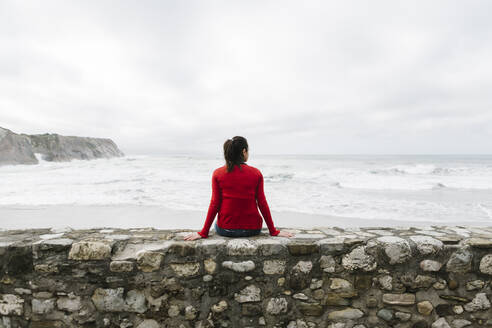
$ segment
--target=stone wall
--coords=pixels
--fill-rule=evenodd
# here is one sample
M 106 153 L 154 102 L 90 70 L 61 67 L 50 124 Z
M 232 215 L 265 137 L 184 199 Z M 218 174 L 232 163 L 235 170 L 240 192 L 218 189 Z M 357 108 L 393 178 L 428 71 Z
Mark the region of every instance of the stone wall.
M 270 237 L 265 228 L 260 236 L 246 238 L 228 238 L 217 236 L 212 229 L 208 239 L 183 241 L 187 231 L 143 229 L 94 229 L 90 230 L 52 229 L 0 231 L 0 327 L 131 327 L 146 328 L 169 327 L 325 327 L 339 328 L 388 327 L 492 327 L 492 228 L 454 227 L 421 227 L 417 228 L 373 228 L 355 229 L 323 228 L 302 231 L 291 229 L 296 238 Z

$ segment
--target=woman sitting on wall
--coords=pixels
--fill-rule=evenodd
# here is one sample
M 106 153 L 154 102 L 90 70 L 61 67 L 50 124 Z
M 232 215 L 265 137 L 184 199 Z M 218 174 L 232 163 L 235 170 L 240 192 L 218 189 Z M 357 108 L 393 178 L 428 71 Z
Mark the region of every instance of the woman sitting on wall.
M 200 238 L 207 238 L 210 227 L 218 212 L 218 222 L 214 223 L 217 234 L 228 237 L 246 237 L 260 234 L 263 220 L 265 220 L 271 236 L 294 237 L 293 233 L 277 230 L 274 226 L 264 193 L 263 182 L 263 176 L 260 170 L 245 163 L 248 159 L 248 144 L 246 138 L 239 136 L 235 136 L 224 143 L 224 155 L 226 164 L 214 170 L 212 177 L 212 196 L 204 226 L 200 232 L 196 232 L 185 236 L 184 240 L 192 240 Z M 263 219 L 258 211 L 259 206 Z

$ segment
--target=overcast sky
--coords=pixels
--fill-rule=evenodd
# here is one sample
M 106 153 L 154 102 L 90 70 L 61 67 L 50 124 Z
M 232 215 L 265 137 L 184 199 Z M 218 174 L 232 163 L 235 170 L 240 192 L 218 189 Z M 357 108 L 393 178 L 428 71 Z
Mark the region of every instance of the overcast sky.
M 0 125 L 19 133 L 49 133 L 112 138 L 126 154 L 197 152 L 221 154 L 223 141 L 240 134 L 248 139 L 251 154 L 393 154 L 492 153 L 492 1 L 394 1 L 251 1 L 186 1 L 103 1 L 38 1 L 0 0 Z

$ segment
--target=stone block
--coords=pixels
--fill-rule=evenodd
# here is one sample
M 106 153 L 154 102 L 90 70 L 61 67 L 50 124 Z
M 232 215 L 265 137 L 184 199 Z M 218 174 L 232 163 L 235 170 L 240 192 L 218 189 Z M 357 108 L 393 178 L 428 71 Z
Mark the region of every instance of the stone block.
M 177 255 L 183 257 L 188 256 L 192 256 L 196 254 L 196 249 L 194 245 L 186 241 L 172 241 L 174 242 L 170 243 L 167 249 L 167 254 L 172 254 Z
M 488 275 L 492 275 L 492 254 L 488 254 L 484 256 L 483 256 L 480 262 L 479 268 L 480 272 Z
M 298 308 L 301 313 L 306 316 L 321 316 L 324 312 L 322 305 L 318 303 L 299 302 L 297 305 Z
M 258 250 L 258 246 L 253 242 L 247 239 L 241 239 L 237 238 L 239 239 L 230 240 L 227 244 L 226 248 L 227 250 L 227 254 L 230 256 L 243 256 L 256 255 Z
M 272 238 L 269 238 L 265 239 L 259 239 L 255 241 L 259 248 L 261 255 L 265 256 L 269 256 L 283 254 L 285 253 L 287 248 L 286 247 L 285 242 L 280 241 Z
M 23 313 L 23 309 L 24 299 L 16 295 L 12 294 L 0 294 L 0 314 L 2 315 L 9 316 L 7 315 L 21 316 Z
M 31 303 L 32 305 L 32 309 L 33 313 L 40 314 L 48 314 L 50 313 L 54 310 L 55 306 L 55 299 L 37 299 L 33 298 Z
M 88 241 L 82 241 L 73 243 L 69 253 L 68 258 L 74 260 L 103 260 L 111 258 L 111 247 L 107 244 L 102 242 Z
M 115 272 L 129 272 L 133 271 L 134 264 L 130 261 L 112 261 L 110 264 L 110 271 Z
M 151 272 L 159 270 L 164 257 L 162 253 L 156 251 L 142 250 L 137 252 L 137 265 L 138 269 L 144 272 Z
M 454 252 L 450 257 L 446 264 L 446 271 L 450 272 L 459 273 L 465 273 L 471 270 L 471 266 L 473 257 L 473 255 L 468 248 L 461 248 Z
M 307 255 L 320 252 L 319 251 L 319 245 L 312 243 L 303 243 L 297 242 L 299 243 L 291 243 L 287 244 L 287 248 L 290 254 L 294 256 L 305 255 Z
M 374 257 L 370 255 L 365 252 L 365 246 L 358 246 L 348 254 L 344 255 L 342 259 L 342 266 L 347 270 L 353 271 L 359 269 L 368 272 L 373 271 L 377 268 L 377 263 Z
M 281 297 L 279 298 L 270 298 L 267 304 L 266 311 L 268 314 L 273 315 L 277 315 L 281 313 L 286 313 L 288 308 L 288 303 L 286 299 Z
M 377 242 L 382 245 L 383 248 L 386 255 L 389 259 L 389 264 L 397 264 L 406 262 L 410 258 L 412 254 L 410 246 L 408 242 L 404 239 L 399 237 L 393 236 L 384 236 L 376 239 Z
M 286 262 L 285 260 L 265 260 L 263 263 L 263 272 L 268 275 L 283 274 L 285 270 Z
M 222 266 L 233 271 L 238 272 L 246 272 L 253 271 L 255 268 L 255 264 L 253 261 L 249 260 L 247 261 L 238 262 L 226 261 L 222 262 Z
M 260 288 L 255 285 L 249 285 L 243 289 L 238 293 L 234 293 L 234 298 L 237 302 L 241 303 L 252 302 L 257 302 L 261 301 L 261 292 Z
M 416 299 L 415 294 L 408 293 L 398 294 L 391 294 L 387 293 L 389 294 L 383 294 L 383 303 L 393 305 L 411 305 L 415 304 Z
M 198 274 L 200 269 L 200 263 L 198 262 L 192 262 L 188 263 L 182 263 L 170 264 L 171 267 L 176 274 L 180 277 L 188 277 L 193 276 Z
M 213 259 L 209 258 L 210 259 L 206 259 L 202 262 L 204 262 L 204 268 L 207 273 L 211 274 L 215 273 L 217 266 L 216 262 Z
M 428 255 L 436 253 L 440 251 L 443 247 L 443 243 L 442 241 L 432 237 L 428 236 L 418 235 L 413 235 L 415 236 L 410 236 L 410 238 L 416 245 L 418 251 L 423 255 Z
M 333 311 L 329 312 L 328 317 L 328 319 L 333 320 L 346 320 L 351 319 L 353 320 L 361 318 L 364 316 L 364 312 L 358 309 L 352 308 L 345 308 L 345 309 Z

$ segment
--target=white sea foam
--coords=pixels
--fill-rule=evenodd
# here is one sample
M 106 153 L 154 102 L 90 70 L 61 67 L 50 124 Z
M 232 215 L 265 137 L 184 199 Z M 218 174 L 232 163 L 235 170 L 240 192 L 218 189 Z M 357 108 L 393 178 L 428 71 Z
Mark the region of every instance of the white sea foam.
M 488 216 L 488 218 L 492 219 L 492 208 L 488 207 L 485 205 L 480 203 L 479 205 L 478 203 L 478 207 Z
M 247 164 L 259 168 L 264 175 L 266 197 L 272 210 L 332 215 L 370 219 L 423 220 L 430 218 L 445 221 L 452 218 L 461 220 L 491 218 L 492 204 L 492 156 L 270 156 L 251 156 Z M 207 210 L 211 196 L 211 176 L 214 169 L 224 164 L 221 156 L 130 156 L 109 159 L 85 160 L 57 163 L 44 161 L 38 153 L 39 165 L 0 166 L 0 205 L 34 205 L 57 204 L 101 205 L 112 204 L 161 205 L 176 209 Z

